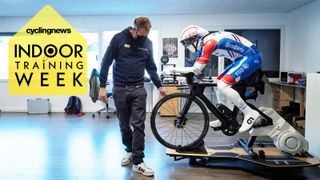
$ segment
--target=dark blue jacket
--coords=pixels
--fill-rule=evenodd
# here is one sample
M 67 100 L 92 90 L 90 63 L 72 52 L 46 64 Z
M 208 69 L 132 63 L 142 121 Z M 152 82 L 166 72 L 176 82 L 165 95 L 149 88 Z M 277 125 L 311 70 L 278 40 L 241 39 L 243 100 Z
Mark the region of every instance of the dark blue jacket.
M 129 27 L 124 30 L 113 37 L 102 60 L 102 61 L 99 79 L 100 81 L 100 87 L 105 87 L 107 81 L 109 68 L 114 60 L 115 60 L 113 67 L 113 81 L 114 85 L 143 85 L 144 81 L 144 74 L 146 69 L 151 79 L 157 88 L 162 86 L 161 82 L 157 73 L 157 68 L 154 62 L 153 55 L 152 44 L 151 40 L 147 38 L 143 41 L 138 39 L 137 40 L 133 38 L 130 32 L 131 27 Z

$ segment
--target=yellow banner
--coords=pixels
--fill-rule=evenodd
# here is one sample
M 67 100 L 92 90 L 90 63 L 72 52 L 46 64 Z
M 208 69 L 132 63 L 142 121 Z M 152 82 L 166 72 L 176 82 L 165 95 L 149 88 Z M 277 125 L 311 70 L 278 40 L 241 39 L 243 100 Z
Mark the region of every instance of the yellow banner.
M 9 95 L 81 95 L 86 94 L 87 88 L 87 44 L 85 39 L 57 12 L 51 6 L 46 5 L 27 23 L 23 26 L 9 42 Z

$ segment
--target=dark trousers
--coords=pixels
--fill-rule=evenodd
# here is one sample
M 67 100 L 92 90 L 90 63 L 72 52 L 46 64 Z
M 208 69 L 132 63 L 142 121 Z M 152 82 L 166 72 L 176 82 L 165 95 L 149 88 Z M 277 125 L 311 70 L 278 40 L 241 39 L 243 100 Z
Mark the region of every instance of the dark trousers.
M 126 147 L 126 152 L 132 152 L 132 156 L 133 164 L 137 165 L 143 162 L 144 154 L 145 140 L 145 136 L 144 129 L 145 131 L 146 108 L 146 101 L 147 93 L 143 86 L 137 87 L 125 87 L 113 86 L 113 95 L 115 103 L 117 114 L 118 120 L 119 118 L 120 129 L 122 137 L 122 142 Z M 130 124 L 132 127 L 131 129 Z

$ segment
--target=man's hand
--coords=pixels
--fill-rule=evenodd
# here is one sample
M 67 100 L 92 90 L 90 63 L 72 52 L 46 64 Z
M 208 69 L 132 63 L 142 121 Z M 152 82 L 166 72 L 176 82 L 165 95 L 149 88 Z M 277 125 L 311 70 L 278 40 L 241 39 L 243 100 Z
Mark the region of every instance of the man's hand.
M 168 93 L 164 87 L 160 87 L 159 89 L 161 97 L 162 96 L 163 97 L 167 95 Z
M 100 87 L 99 96 L 99 100 L 101 100 L 103 102 L 107 102 L 108 98 L 107 100 L 107 91 L 105 87 Z

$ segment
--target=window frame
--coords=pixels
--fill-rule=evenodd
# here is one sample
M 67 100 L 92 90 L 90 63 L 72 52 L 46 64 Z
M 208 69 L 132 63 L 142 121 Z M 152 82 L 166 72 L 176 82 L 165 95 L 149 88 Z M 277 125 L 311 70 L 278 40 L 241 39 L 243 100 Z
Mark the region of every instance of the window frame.
M 13 32 L 7 31 L 9 32 L 0 32 L 0 37 L 3 36 L 11 36 L 11 38 L 14 37 L 17 32 Z M 7 64 L 7 68 L 6 66 L 7 70 L 7 77 L 5 78 L 1 78 L 0 76 L 0 82 L 8 82 L 8 77 L 9 79 L 8 74 L 9 73 L 8 66 L 8 62 Z M 9 54 L 7 50 L 8 55 L 9 57 Z M 9 61 L 9 58 L 6 60 Z M 1 75 L 3 73 L 1 72 L 0 72 Z M 9 39 L 8 43 L 10 41 Z M 1 54 L 0 57 L 1 58 Z M 1 60 L 0 61 L 1 63 Z M 1 64 L 0 65 L 1 67 Z
M 100 51 L 101 46 L 100 39 L 100 31 L 96 30 L 82 30 L 84 31 L 79 31 L 80 34 L 85 38 L 83 35 L 84 34 L 97 34 L 97 51 L 96 58 L 99 68 L 100 68 L 101 59 L 100 56 L 101 58 Z M 89 81 L 91 74 L 92 70 L 90 70 L 89 62 L 88 51 L 87 53 L 87 78 Z M 98 68 L 97 70 L 99 70 Z M 88 44 L 87 45 L 88 47 Z

